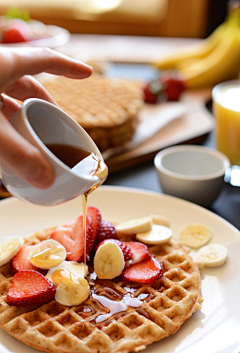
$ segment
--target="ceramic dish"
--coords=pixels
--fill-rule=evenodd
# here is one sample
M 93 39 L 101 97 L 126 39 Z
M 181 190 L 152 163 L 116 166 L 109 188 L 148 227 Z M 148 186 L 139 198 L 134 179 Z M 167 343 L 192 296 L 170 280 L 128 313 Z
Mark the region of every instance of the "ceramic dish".
M 42 47 L 46 47 L 55 48 L 59 46 L 61 46 L 65 44 L 69 41 L 70 37 L 70 33 L 65 29 L 57 26 L 51 25 L 45 25 L 38 21 L 32 20 L 28 22 L 30 23 L 29 24 L 32 28 L 37 30 L 40 25 L 40 27 L 44 26 L 45 30 L 44 31 L 44 38 L 21 43 L 17 43 L 9 44 L 0 43 L 0 46 L 25 46 Z
M 204 301 L 200 310 L 184 323 L 177 333 L 157 343 L 151 345 L 143 352 L 150 353 L 190 353 L 194 352 L 231 353 L 236 349 L 239 343 L 240 322 L 239 317 L 240 298 L 239 293 L 240 261 L 240 235 L 238 230 L 220 217 L 205 209 L 191 203 L 170 196 L 129 188 L 102 186 L 89 196 L 89 204 L 100 208 L 103 218 L 115 221 L 120 221 L 143 216 L 153 213 L 161 214 L 169 219 L 174 233 L 174 238 L 178 238 L 179 232 L 187 223 L 202 223 L 214 230 L 212 242 L 222 244 L 228 247 L 229 253 L 229 259 L 223 267 L 202 270 L 202 294 Z M 62 224 L 75 218 L 81 213 L 81 196 L 60 206 L 48 207 L 36 206 L 23 203 L 13 197 L 0 202 L 0 237 L 1 241 L 12 235 L 27 234 L 53 225 Z M 0 329 L 0 353 L 36 353 L 39 352 L 17 341 Z
M 181 198 L 198 204 L 207 207 L 211 205 L 217 198 L 223 186 L 225 173 L 230 166 L 229 159 L 222 153 L 214 149 L 208 148 L 204 146 L 187 145 L 185 146 L 175 146 L 167 148 L 157 153 L 154 159 L 154 164 L 158 173 L 160 183 L 163 191 L 167 194 Z
M 16 197 L 22 200 L 41 205 L 56 205 L 84 193 L 101 182 L 97 176 L 98 164 L 93 158 L 81 160 L 80 157 L 76 159 L 71 167 L 61 161 L 60 153 L 58 159 L 55 154 L 51 152 L 50 146 L 58 145 L 73 146 L 94 153 L 101 166 L 102 157 L 97 147 L 93 141 L 83 128 L 73 119 L 63 111 L 51 103 L 36 98 L 32 98 L 24 101 L 21 107 L 16 113 L 11 121 L 13 126 L 17 132 L 33 145 L 38 148 L 51 165 L 54 171 L 55 179 L 52 185 L 46 189 L 37 188 L 16 174 L 8 164 L 2 161 L 1 166 L 2 181 L 9 192 Z M 70 154 L 73 156 L 73 149 Z M 49 143 L 49 148 L 46 147 Z

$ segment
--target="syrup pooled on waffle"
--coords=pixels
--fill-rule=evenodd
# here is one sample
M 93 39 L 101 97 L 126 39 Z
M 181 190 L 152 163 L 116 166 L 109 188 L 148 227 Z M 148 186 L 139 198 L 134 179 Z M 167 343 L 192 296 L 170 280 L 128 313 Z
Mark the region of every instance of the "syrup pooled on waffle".
M 202 299 L 200 295 L 200 278 L 199 269 L 188 254 L 188 250 L 181 244 L 171 240 L 172 231 L 165 225 L 155 225 L 152 218 L 148 217 L 117 225 L 101 219 L 101 212 L 96 207 L 87 207 L 87 241 L 86 245 L 88 272 L 83 262 L 83 241 L 82 216 L 68 224 L 38 232 L 26 238 L 16 237 L 1 246 L 6 258 L 0 257 L 0 327 L 14 337 L 32 347 L 47 352 L 69 353 L 96 352 L 130 352 L 142 350 L 148 345 L 158 341 L 176 332 L 187 318 L 199 309 Z M 30 274 L 31 283 L 23 281 Z M 145 237 L 144 242 L 137 240 Z M 8 245 L 12 241 L 10 251 Z M 35 266 L 41 264 L 41 268 Z

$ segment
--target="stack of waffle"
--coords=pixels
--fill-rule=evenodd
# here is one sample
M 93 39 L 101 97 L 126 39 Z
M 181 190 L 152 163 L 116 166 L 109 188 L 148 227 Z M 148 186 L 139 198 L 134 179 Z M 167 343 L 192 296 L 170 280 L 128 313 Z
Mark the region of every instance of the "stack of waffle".
M 110 148 L 125 145 L 130 141 L 135 131 L 138 124 L 138 113 L 143 105 L 142 91 L 139 83 L 128 80 L 111 79 L 98 74 L 93 74 L 90 78 L 83 80 L 73 80 L 62 77 L 41 81 L 41 82 L 49 92 L 62 109 L 79 123 L 88 133 L 102 152 Z

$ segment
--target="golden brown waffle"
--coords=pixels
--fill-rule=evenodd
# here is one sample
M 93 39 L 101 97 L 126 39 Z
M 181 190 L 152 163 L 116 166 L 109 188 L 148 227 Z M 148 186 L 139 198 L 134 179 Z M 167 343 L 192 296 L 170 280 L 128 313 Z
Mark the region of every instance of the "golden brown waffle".
M 200 278 L 199 271 L 184 247 L 180 243 L 170 242 L 166 244 L 150 247 L 150 252 L 163 262 L 165 270 L 163 278 L 152 285 L 128 284 L 117 278 L 112 281 L 106 280 L 96 280 L 93 272 L 89 278 L 91 293 L 88 299 L 79 306 L 71 307 L 66 307 L 54 301 L 39 307 L 29 307 L 21 308 L 10 306 L 6 303 L 6 296 L 11 284 L 13 274 L 9 263 L 0 268 L 0 327 L 17 339 L 34 348 L 48 352 L 65 353 L 130 352 L 142 350 L 148 345 L 176 332 L 183 323 L 187 319 L 199 308 L 202 300 L 200 294 Z M 125 311 L 116 313 L 102 321 L 103 315 L 109 315 L 109 310 L 97 300 L 98 296 L 106 301 L 106 297 L 118 304 L 124 298 L 132 297 L 142 305 L 137 307 L 128 306 Z M 48 237 L 52 230 L 45 230 L 25 239 L 27 244 L 35 244 Z
M 42 83 L 62 109 L 79 123 L 85 129 L 95 142 L 101 151 L 114 147 L 125 144 L 130 141 L 136 129 L 138 122 L 137 115 L 143 104 L 142 91 L 139 83 L 128 80 L 111 79 L 94 73 L 90 78 L 83 80 L 74 80 L 61 77 L 45 80 L 41 80 Z

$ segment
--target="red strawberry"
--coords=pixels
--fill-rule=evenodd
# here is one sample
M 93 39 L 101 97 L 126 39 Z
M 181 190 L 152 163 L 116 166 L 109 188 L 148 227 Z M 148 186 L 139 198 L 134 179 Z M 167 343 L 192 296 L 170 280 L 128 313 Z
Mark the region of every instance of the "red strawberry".
M 132 264 L 138 263 L 149 258 L 150 258 L 151 255 L 150 254 L 147 246 L 142 243 L 138 242 L 126 242 L 127 246 L 132 250 Z
M 160 81 L 158 80 L 154 80 L 149 82 L 143 87 L 143 94 L 144 102 L 147 103 L 153 104 L 157 103 L 159 96 L 162 90 L 162 85 Z
M 103 221 L 100 222 L 100 224 L 97 236 L 96 245 L 103 241 L 103 240 L 108 239 L 118 239 L 116 230 L 113 224 L 108 221 L 103 220 Z
M 4 35 L 2 41 L 4 43 L 13 43 L 26 42 L 30 39 L 25 35 L 25 33 L 20 30 L 22 29 L 16 28 L 10 28 Z
M 174 72 L 163 74 L 163 75 L 160 79 L 164 87 L 164 90 L 166 94 L 168 102 L 169 101 L 178 101 L 180 97 L 180 96 L 185 89 L 185 85 L 183 81 L 177 72 L 173 71 Z
M 38 271 L 38 270 L 35 266 L 31 264 L 30 260 L 28 258 L 29 254 L 32 250 L 34 246 L 35 245 L 29 245 L 31 246 L 26 245 L 24 246 L 22 246 L 18 253 L 12 258 L 11 262 L 13 269 L 17 272 L 25 270 L 33 270 Z
M 7 302 L 9 305 L 13 305 L 21 307 L 26 306 L 37 304 L 41 305 L 50 301 L 54 299 L 55 295 L 56 289 L 52 282 L 48 280 L 45 276 L 36 271 L 24 271 L 19 272 L 14 275 L 11 286 L 8 292 L 7 297 Z
M 5 43 L 12 43 L 25 42 L 31 40 L 32 33 L 29 24 L 25 21 L 21 19 L 18 18 L 7 20 L 5 26 L 3 26 L 2 35 L 2 42 Z
M 106 239 L 99 243 L 95 249 L 95 252 L 99 247 L 99 246 L 107 242 L 115 242 L 121 249 L 123 253 L 124 257 L 124 261 L 126 262 L 132 258 L 132 250 L 128 247 L 127 243 L 122 242 L 116 239 Z
M 83 222 L 83 216 L 81 215 L 76 221 L 65 225 L 57 227 L 53 232 L 50 237 L 55 240 L 62 244 L 65 248 L 67 252 L 67 260 L 72 261 L 76 261 L 81 262 L 84 257 L 84 245 Z M 89 261 L 89 255 L 93 245 L 91 240 L 92 238 L 92 233 L 93 227 L 91 218 L 87 215 L 86 224 L 86 246 L 87 258 Z
M 154 257 L 150 257 L 150 258 L 146 260 L 136 264 L 131 265 L 131 266 L 123 271 L 122 276 L 123 280 L 134 282 L 142 283 L 144 284 L 148 283 L 152 283 L 159 279 L 163 276 L 163 265 L 157 261 Z
M 93 246 L 95 245 L 97 237 L 97 235 L 99 228 L 101 220 L 101 214 L 98 208 L 90 206 L 90 207 L 87 208 L 87 216 L 88 214 L 91 218 L 93 223 L 93 227 L 92 238 Z

